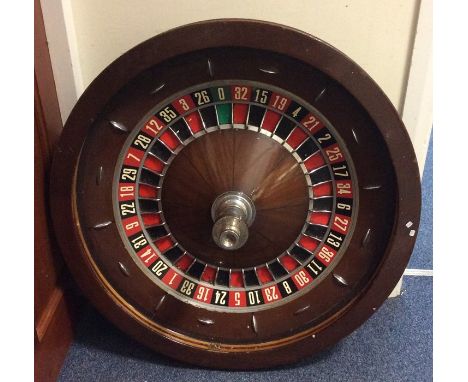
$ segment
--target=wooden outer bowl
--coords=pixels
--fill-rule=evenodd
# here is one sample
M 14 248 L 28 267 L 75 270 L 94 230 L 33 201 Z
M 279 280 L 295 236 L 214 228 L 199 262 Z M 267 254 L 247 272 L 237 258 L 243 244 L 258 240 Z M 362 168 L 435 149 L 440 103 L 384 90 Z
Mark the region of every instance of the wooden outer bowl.
M 404 271 L 415 243 L 420 211 L 420 182 L 416 158 L 407 132 L 394 107 L 373 80 L 356 64 L 343 54 L 319 39 L 288 27 L 257 21 L 230 19 L 201 22 L 177 28 L 145 41 L 113 62 L 91 84 L 80 99 L 68 119 L 55 155 L 51 177 L 50 201 L 55 231 L 67 264 L 80 287 L 97 309 L 122 330 L 154 350 L 182 361 L 213 368 L 250 369 L 270 367 L 294 362 L 329 347 L 361 325 L 386 299 Z M 102 230 L 92 228 L 98 223 L 113 217 L 112 190 L 116 161 L 127 136 L 109 128 L 109 118 L 117 118 L 133 129 L 154 105 L 182 90 L 200 83 L 230 78 L 261 82 L 285 89 L 312 104 L 329 120 L 343 140 L 354 164 L 359 191 L 358 210 L 354 231 L 344 255 L 333 270 L 347 279 L 348 287 L 338 287 L 332 271 L 316 286 L 293 300 L 270 309 L 239 313 L 213 312 L 181 301 L 156 286 L 129 257 L 114 223 Z M 164 192 L 173 193 L 178 178 L 177 169 Z M 275 76 L 257 69 L 272 66 L 279 70 Z M 162 83 L 166 85 L 155 95 L 151 93 L 151 88 Z M 219 250 L 205 255 L 215 261 L 219 258 Z M 303 314 L 294 314 L 307 304 L 311 307 Z M 291 183 L 287 192 L 302 192 Z M 203 321 L 208 315 L 214 325 L 204 325 Z M 208 58 L 215 73 L 206 69 Z M 280 239 L 273 245 L 286 246 Z M 172 218 L 178 220 L 176 209 Z

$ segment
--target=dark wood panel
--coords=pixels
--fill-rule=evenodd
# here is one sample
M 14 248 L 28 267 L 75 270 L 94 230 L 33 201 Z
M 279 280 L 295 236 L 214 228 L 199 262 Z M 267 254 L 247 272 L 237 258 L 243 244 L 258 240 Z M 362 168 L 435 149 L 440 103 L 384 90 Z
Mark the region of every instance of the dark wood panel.
M 34 48 L 35 84 L 40 94 L 41 101 L 40 106 L 46 128 L 39 131 L 41 142 L 47 150 L 44 154 L 46 155 L 45 159 L 49 163 L 52 149 L 58 140 L 63 127 L 55 85 L 44 24 L 39 0 L 34 0 L 34 40 L 35 50 Z
M 34 127 L 34 221 L 35 225 L 34 238 L 35 249 L 34 264 L 34 289 L 35 297 L 34 301 L 35 377 L 35 381 L 55 381 L 73 337 L 73 329 L 76 317 L 76 298 L 64 282 L 69 277 L 60 254 L 55 243 L 51 228 L 48 199 L 49 195 L 49 173 L 54 145 L 57 141 L 63 127 L 59 107 L 39 0 L 35 0 L 35 32 L 34 115 L 35 122 Z
M 34 242 L 35 250 L 35 265 L 34 263 L 35 275 L 34 285 L 35 291 L 35 324 L 37 325 L 40 318 L 43 314 L 49 298 L 58 282 L 59 273 L 63 266 L 63 261 L 57 256 L 53 256 L 52 246 L 49 234 L 49 225 L 46 207 L 46 175 L 44 159 L 48 156 L 40 142 L 40 132 L 43 127 L 42 123 L 38 125 L 38 121 L 41 117 L 40 113 L 35 113 L 35 129 L 34 176 L 35 191 L 34 194 L 34 216 L 35 238 Z M 39 100 L 36 98 L 36 108 L 39 108 Z
M 70 318 L 76 317 L 75 304 L 71 304 L 71 298 L 65 298 L 60 289 L 56 289 L 53 293 L 53 297 L 56 302 L 47 322 L 47 327 L 43 329 L 43 333 L 37 333 L 36 327 L 35 344 L 35 363 L 34 367 L 35 381 L 42 382 L 55 381 L 60 371 L 65 356 L 73 338 L 73 329 L 76 322 Z M 39 339 L 39 335 L 43 336 Z

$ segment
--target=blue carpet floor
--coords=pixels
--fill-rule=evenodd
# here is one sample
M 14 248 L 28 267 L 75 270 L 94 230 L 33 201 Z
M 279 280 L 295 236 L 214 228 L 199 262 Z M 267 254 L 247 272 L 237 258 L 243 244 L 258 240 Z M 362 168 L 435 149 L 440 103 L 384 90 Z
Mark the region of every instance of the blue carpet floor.
M 334 347 L 316 357 L 290 367 L 257 372 L 232 372 L 207 370 L 182 364 L 151 352 L 128 337 L 110 324 L 94 309 L 89 308 L 77 330 L 77 335 L 62 368 L 59 381 L 63 382 L 100 381 L 118 382 L 123 381 L 220 381 L 257 381 L 261 382 L 286 381 L 393 381 L 432 381 L 432 277 L 420 276 L 405 276 L 403 282 L 403 292 L 401 296 L 389 300 L 361 327 Z M 423 209 L 417 243 L 408 268 L 432 269 L 432 138 L 423 177 Z

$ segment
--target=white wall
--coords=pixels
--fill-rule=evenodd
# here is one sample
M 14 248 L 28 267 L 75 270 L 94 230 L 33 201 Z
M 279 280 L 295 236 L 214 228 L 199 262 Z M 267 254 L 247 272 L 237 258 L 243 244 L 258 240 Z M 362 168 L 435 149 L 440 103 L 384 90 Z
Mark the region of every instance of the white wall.
M 338 48 L 364 68 L 381 87 L 401 114 L 404 104 L 416 28 L 418 19 L 420 0 L 256 0 L 252 1 L 208 0 L 43 0 L 42 4 L 63 118 L 65 120 L 77 98 L 96 76 L 116 58 L 137 44 L 155 35 L 171 28 L 195 21 L 218 18 L 248 18 L 265 20 L 289 25 L 315 35 Z M 413 140 L 421 167 L 425 157 L 429 127 L 417 127 L 416 115 L 418 115 L 420 104 L 414 102 L 404 110 L 408 119 L 407 127 Z M 430 0 L 422 0 L 423 4 L 430 4 Z M 413 97 L 418 97 L 417 91 L 413 92 Z M 413 71 L 418 74 L 417 66 Z M 419 79 L 417 85 L 423 80 Z
M 420 165 L 420 171 L 422 176 L 423 165 L 425 161 L 432 128 L 432 17 L 433 13 L 431 0 L 422 0 L 420 7 L 417 27 L 411 61 L 408 83 L 406 91 L 404 107 L 402 113 L 402 117 L 403 121 L 407 127 L 412 141 L 415 146 L 417 158 Z
M 150 0 L 131 1 L 125 0 L 72 0 L 71 5 L 75 27 L 77 47 L 82 78 L 84 88 L 112 61 L 130 48 L 146 39 L 173 27 L 200 20 L 229 17 L 261 19 L 289 25 L 315 35 L 330 43 L 352 58 L 376 80 L 396 106 L 400 106 L 405 85 L 408 60 L 413 38 L 418 1 L 414 0 L 347 0 L 292 0 L 263 0 L 247 1 L 205 0 L 201 1 L 181 0 L 160 1 Z

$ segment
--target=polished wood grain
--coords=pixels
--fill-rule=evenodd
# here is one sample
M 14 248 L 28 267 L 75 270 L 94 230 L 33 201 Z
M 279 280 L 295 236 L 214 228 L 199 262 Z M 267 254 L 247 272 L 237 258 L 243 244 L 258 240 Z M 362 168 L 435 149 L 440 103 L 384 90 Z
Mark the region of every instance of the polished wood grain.
M 247 130 L 231 129 L 216 131 L 205 135 L 192 142 L 178 154 L 170 165 L 165 176 L 162 191 L 162 205 L 167 224 L 176 239 L 187 251 L 208 264 L 232 268 L 250 267 L 263 264 L 282 254 L 297 238 L 306 220 L 308 208 L 308 192 L 305 176 L 296 160 L 281 144 L 262 134 Z M 242 192 L 250 197 L 254 203 L 257 212 L 255 220 L 249 229 L 249 238 L 245 245 L 237 250 L 227 251 L 219 248 L 213 240 L 211 234 L 213 223 L 211 216 L 211 207 L 216 197 L 228 191 Z
M 64 266 L 63 260 L 56 244 L 51 227 L 49 204 L 49 179 L 52 154 L 63 126 L 58 103 L 40 5 L 39 1 L 35 0 L 35 59 L 34 82 L 34 240 L 34 340 L 35 353 L 34 372 L 36 381 L 45 382 L 56 380 L 74 334 L 74 325 L 78 316 L 76 308 L 78 304 L 77 298 L 70 291 L 69 284 L 70 276 Z

